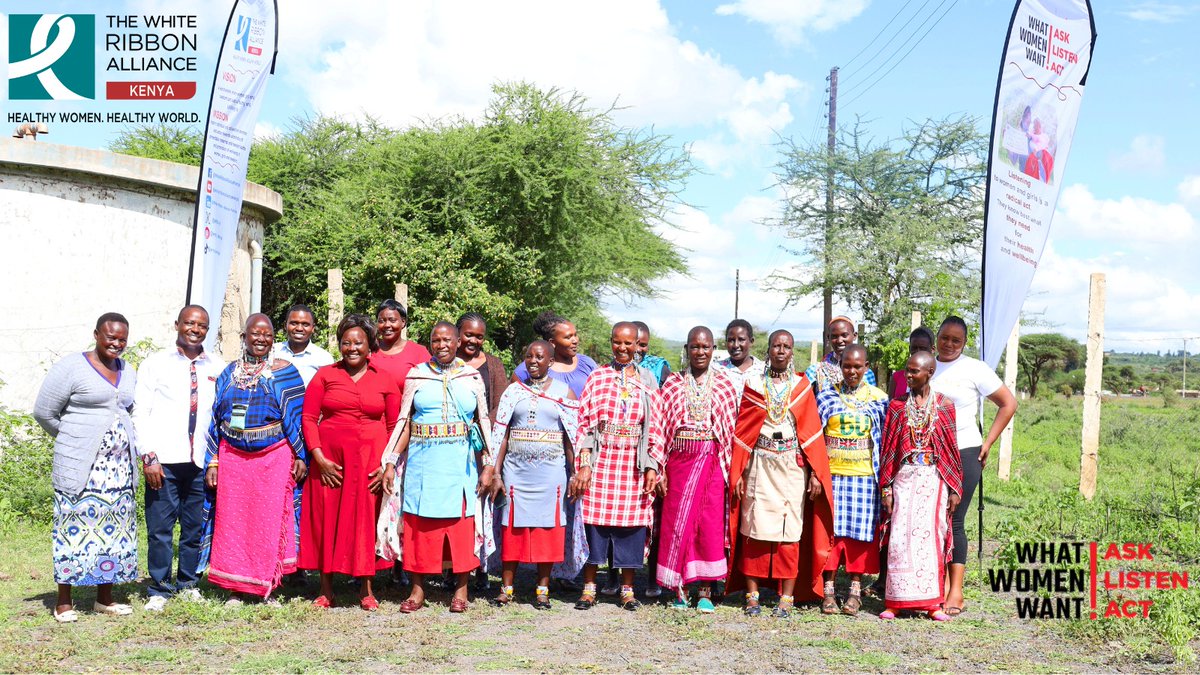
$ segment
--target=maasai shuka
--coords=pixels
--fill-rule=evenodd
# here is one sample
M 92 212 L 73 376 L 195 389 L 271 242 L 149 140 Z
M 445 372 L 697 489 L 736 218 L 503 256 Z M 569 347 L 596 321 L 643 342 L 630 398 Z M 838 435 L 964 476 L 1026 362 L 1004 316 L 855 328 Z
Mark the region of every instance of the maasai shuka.
M 643 471 L 639 469 L 638 454 L 639 438 L 644 428 L 648 432 L 647 449 L 652 460 L 661 466 L 664 460 L 662 445 L 662 400 L 659 392 L 651 389 L 643 382 L 636 369 L 629 369 L 622 388 L 622 376 L 608 364 L 595 370 L 589 377 L 580 400 L 576 449 L 586 447 L 585 438 L 594 435 L 596 447 L 592 451 L 592 479 L 590 488 L 582 499 L 584 524 L 618 527 L 650 526 L 652 522 L 652 495 L 643 494 Z M 581 458 L 576 453 L 576 469 L 581 468 Z M 615 427 L 616 434 L 605 431 Z M 649 409 L 644 404 L 644 400 L 649 402 Z
M 798 603 L 823 598 L 823 569 L 832 547 L 833 529 L 833 511 L 831 478 L 823 435 L 823 427 L 816 405 L 812 386 L 807 377 L 799 374 L 788 398 L 788 407 L 807 467 L 822 485 L 822 493 L 814 502 L 805 498 L 807 516 L 800 542 L 801 549 L 795 596 Z M 745 587 L 745 581 L 735 564 L 740 553 L 739 528 L 741 502 L 736 493 L 737 480 L 745 471 L 767 416 L 767 401 L 762 394 L 747 385 L 744 389 L 735 429 L 729 482 L 730 500 L 730 576 L 726 591 L 736 591 Z
M 712 431 L 720 452 L 721 469 L 728 483 L 729 469 L 732 453 L 732 441 L 740 400 L 739 386 L 721 368 L 709 368 L 706 376 L 715 378 L 713 385 L 706 423 L 696 424 L 688 418 L 688 395 L 685 373 L 676 373 L 669 377 L 661 390 L 663 408 L 662 441 L 664 452 L 668 453 L 677 431 L 683 428 L 705 428 Z

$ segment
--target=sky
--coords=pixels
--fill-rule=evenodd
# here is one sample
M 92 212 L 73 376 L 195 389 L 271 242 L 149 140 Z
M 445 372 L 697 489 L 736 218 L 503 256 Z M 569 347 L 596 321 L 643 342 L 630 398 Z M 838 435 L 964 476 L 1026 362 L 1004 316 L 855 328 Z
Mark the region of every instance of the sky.
M 523 80 L 580 92 L 599 108 L 620 104 L 614 115 L 623 126 L 652 129 L 689 150 L 700 172 L 687 182 L 680 204 L 659 231 L 686 248 L 690 272 L 660 281 L 661 299 L 606 304 L 613 319 L 642 318 L 660 336 L 681 340 L 692 325 L 721 329 L 733 316 L 735 272 L 740 270 L 739 314 L 758 326 L 791 328 L 800 341 L 820 338 L 820 308 L 813 297 L 793 302 L 768 287 L 767 278 L 803 262 L 782 248 L 781 232 L 765 223 L 782 212 L 776 173 L 783 141 L 802 143 L 824 139 L 826 82 L 830 67 L 839 66 L 839 125 L 861 120 L 878 140 L 893 138 L 915 121 L 970 114 L 989 124 L 1000 56 L 1013 2 L 1006 0 L 612 0 L 606 2 L 374 0 L 346 3 L 281 0 L 277 71 L 269 84 L 257 131 L 264 136 L 288 129 L 293 119 L 319 113 L 352 117 L 369 114 L 397 128 L 446 115 L 480 116 L 497 81 Z M 1200 136 L 1193 129 L 1200 97 L 1196 84 L 1200 1 L 1105 0 L 1094 3 L 1097 42 L 1057 214 L 1023 311 L 1042 324 L 1028 331 L 1056 330 L 1081 340 L 1086 336 L 1089 274 L 1102 271 L 1107 277 L 1106 348 L 1127 351 L 1179 350 L 1184 337 L 1200 337 Z M 107 14 L 198 13 L 198 97 L 187 104 L 95 102 L 20 104 L 20 110 L 130 110 L 158 106 L 201 113 L 231 1 L 136 0 L 117 2 L 0 0 L 2 13 L 96 13 L 99 32 Z M 103 149 L 124 127 L 119 124 L 56 125 L 45 141 Z M 0 113 L 17 105 L 0 98 Z M 835 301 L 835 314 L 849 311 Z

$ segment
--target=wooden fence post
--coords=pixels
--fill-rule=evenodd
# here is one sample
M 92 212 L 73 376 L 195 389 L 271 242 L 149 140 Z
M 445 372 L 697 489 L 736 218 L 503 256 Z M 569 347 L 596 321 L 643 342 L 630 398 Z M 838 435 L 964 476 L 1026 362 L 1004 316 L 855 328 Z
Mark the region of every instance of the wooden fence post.
M 1098 468 L 1098 453 L 1101 410 L 1101 396 L 1103 356 L 1103 329 L 1106 289 L 1104 273 L 1093 273 L 1090 278 L 1089 317 L 1086 351 L 1085 389 L 1083 406 L 1080 484 L 1080 492 L 1089 501 L 1095 496 Z
M 328 319 L 330 328 L 328 342 L 330 350 L 336 353 L 337 345 L 336 328 L 342 320 L 344 312 L 343 274 L 341 269 L 328 269 L 327 274 L 327 282 L 329 305 Z
M 1019 321 L 1014 327 L 1007 345 L 1005 355 L 1005 371 L 1004 382 L 1010 391 L 1016 392 L 1017 367 L 1017 354 L 1019 346 Z M 998 476 L 1000 480 L 1007 481 L 1011 478 L 1011 469 L 1014 417 L 1005 428 L 1000 438 L 1000 446 L 998 466 Z
M 914 330 L 921 326 L 922 318 L 922 313 L 919 311 L 912 311 L 911 315 L 910 330 Z
M 821 342 L 813 341 L 810 346 L 810 357 L 809 364 L 818 363 L 822 355 L 820 354 Z
M 409 311 L 408 290 L 407 284 L 403 283 L 397 283 L 395 286 L 395 299 L 403 305 L 407 313 Z M 401 333 L 401 340 L 408 340 L 407 320 L 405 326 Z

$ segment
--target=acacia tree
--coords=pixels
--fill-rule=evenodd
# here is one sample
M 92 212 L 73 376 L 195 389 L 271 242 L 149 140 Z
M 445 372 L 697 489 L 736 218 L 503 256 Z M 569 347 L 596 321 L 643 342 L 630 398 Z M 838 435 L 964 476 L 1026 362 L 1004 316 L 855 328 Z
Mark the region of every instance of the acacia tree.
M 875 344 L 907 338 L 911 311 L 919 310 L 931 317 L 955 312 L 970 315 L 978 305 L 983 196 L 987 140 L 972 116 L 928 122 L 906 129 L 901 137 L 878 143 L 871 140 L 861 122 L 839 133 L 832 155 L 824 144 L 789 145 L 777 174 L 787 196 L 782 215 L 774 222 L 793 243 L 784 247 L 800 258 L 799 264 L 773 275 L 772 286 L 788 293 L 793 303 L 830 285 L 834 296 L 849 304 L 875 332 Z M 833 210 L 826 207 L 827 183 L 832 174 Z
M 1026 381 L 1031 396 L 1036 396 L 1039 383 L 1046 375 L 1059 370 L 1069 371 L 1078 367 L 1082 346 L 1074 340 L 1057 333 L 1021 335 L 1019 342 L 1018 357 L 1018 375 Z

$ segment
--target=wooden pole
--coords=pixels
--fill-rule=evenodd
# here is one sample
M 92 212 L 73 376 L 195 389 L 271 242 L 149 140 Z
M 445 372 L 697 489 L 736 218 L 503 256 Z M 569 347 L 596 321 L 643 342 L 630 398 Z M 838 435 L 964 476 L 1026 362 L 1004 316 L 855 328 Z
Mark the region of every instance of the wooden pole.
M 1104 273 L 1093 273 L 1090 278 L 1089 317 L 1086 352 L 1085 391 L 1084 395 L 1080 481 L 1080 492 L 1089 501 L 1095 496 L 1098 468 L 1098 453 L 1101 410 L 1101 398 L 1103 355 L 1103 320 L 1106 290 Z
M 341 269 L 328 269 L 327 274 L 327 284 L 329 304 L 328 314 L 329 328 L 329 335 L 328 342 L 330 350 L 336 353 L 337 345 L 336 328 L 343 319 L 344 309 L 343 274 Z
M 914 330 L 921 326 L 922 318 L 922 313 L 919 311 L 913 311 L 911 314 L 910 330 Z
M 1004 382 L 1010 391 L 1016 392 L 1017 356 L 1019 344 L 1019 323 L 1014 327 L 1009 339 L 1005 354 L 1005 371 Z M 1014 420 L 1010 420 L 1000 438 L 1000 448 L 998 466 L 998 477 L 1004 481 L 1009 481 L 1011 474 L 1012 443 Z
M 820 351 L 821 343 L 816 341 L 812 341 L 810 348 L 810 357 L 809 364 L 817 363 L 821 356 Z
M 409 311 L 408 290 L 407 284 L 403 283 L 397 283 L 395 286 L 395 299 L 403 305 L 407 313 Z M 401 340 L 407 340 L 408 338 L 407 321 L 405 327 L 401 333 Z

